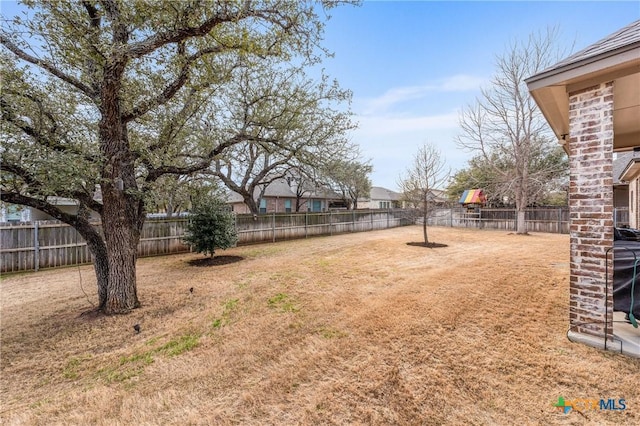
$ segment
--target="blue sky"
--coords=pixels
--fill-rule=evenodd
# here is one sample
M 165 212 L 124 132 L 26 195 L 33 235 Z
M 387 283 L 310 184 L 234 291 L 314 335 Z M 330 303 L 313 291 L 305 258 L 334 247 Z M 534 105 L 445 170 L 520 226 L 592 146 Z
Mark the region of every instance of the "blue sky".
M 352 109 L 360 126 L 350 137 L 360 145 L 364 159 L 371 159 L 374 169 L 371 178 L 374 185 L 396 190 L 399 176 L 411 164 L 413 155 L 424 142 L 435 144 L 453 171 L 464 168 L 471 155 L 455 146 L 455 138 L 458 133 L 458 115 L 462 108 L 471 103 L 493 74 L 495 57 L 505 51 L 512 42 L 525 39 L 532 33 L 557 25 L 563 37 L 561 43 L 567 48 L 573 45 L 573 51 L 580 50 L 635 20 L 640 19 L 640 1 L 520 1 L 516 2 L 496 1 L 365 1 L 359 6 L 341 6 L 330 11 L 332 17 L 326 24 L 324 46 L 336 56 L 325 60 L 322 65 L 329 76 L 337 79 L 342 87 L 353 92 Z M 15 1 L 0 0 L 0 11 L 9 16 L 16 12 Z
M 353 109 L 360 128 L 352 133 L 352 140 L 360 145 L 364 157 L 371 159 L 374 169 L 372 176 L 373 185 L 396 189 L 399 175 L 411 164 L 413 155 L 421 144 L 428 142 L 437 146 L 453 171 L 464 167 L 471 155 L 455 146 L 455 137 L 458 133 L 458 115 L 461 109 L 474 101 L 482 85 L 486 85 L 493 73 L 495 57 L 505 51 L 513 41 L 526 39 L 530 34 L 555 26 L 559 28 L 564 49 L 573 46 L 574 53 L 640 18 L 640 2 L 589 1 L 551 2 L 505 2 L 365 1 L 360 7 L 344 6 L 331 10 L 332 17 L 326 25 L 324 46 L 335 54 L 334 58 L 325 60 L 323 65 L 327 73 L 338 80 L 342 86 L 353 91 Z

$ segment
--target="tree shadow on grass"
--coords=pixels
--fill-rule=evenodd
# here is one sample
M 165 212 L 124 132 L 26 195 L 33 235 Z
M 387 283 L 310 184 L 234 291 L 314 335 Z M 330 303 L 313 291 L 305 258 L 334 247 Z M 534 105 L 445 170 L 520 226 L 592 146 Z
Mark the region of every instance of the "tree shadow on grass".
M 430 242 L 426 244 L 423 242 L 407 242 L 409 243 L 405 243 L 409 246 L 421 247 L 428 248 L 439 248 L 448 247 L 448 245 L 439 243 L 431 242 Z
M 97 307 L 92 307 L 94 308 L 81 312 L 77 317 L 77 318 L 81 318 L 86 321 L 93 321 L 102 318 L 108 318 L 108 316 L 103 313 L 101 309 L 100 311 Z
M 240 256 L 217 256 L 213 257 L 208 257 L 189 260 L 188 263 L 189 265 L 199 267 L 218 266 L 230 264 L 238 262 L 244 260 L 244 257 Z

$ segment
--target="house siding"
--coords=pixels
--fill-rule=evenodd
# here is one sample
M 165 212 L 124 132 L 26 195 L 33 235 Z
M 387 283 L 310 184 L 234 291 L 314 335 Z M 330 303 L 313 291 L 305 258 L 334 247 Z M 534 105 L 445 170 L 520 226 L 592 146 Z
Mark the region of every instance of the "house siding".
M 570 173 L 569 204 L 571 221 L 570 228 L 570 324 L 574 333 L 603 337 L 612 337 L 612 313 L 613 309 L 612 286 L 613 271 L 611 259 L 607 259 L 606 252 L 613 244 L 613 114 L 613 82 L 607 82 L 569 94 L 569 151 Z M 605 323 L 609 325 L 605 331 Z M 605 288 L 607 282 L 610 288 Z

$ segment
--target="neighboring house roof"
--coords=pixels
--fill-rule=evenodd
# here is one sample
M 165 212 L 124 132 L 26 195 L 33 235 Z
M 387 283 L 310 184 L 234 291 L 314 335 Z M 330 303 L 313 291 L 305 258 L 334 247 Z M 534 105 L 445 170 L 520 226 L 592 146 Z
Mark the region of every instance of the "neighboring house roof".
M 569 132 L 569 103 L 568 94 L 609 81 L 614 81 L 614 149 L 619 150 L 629 149 L 637 145 L 640 137 L 640 122 L 637 118 L 640 114 L 640 20 L 636 20 L 612 34 L 557 63 L 551 67 L 526 79 L 529 90 L 559 140 L 565 140 Z
M 266 188 L 263 196 L 271 198 L 296 198 L 295 190 L 290 186 L 286 179 L 280 178 L 271 182 Z M 312 198 L 333 199 L 340 199 L 341 197 L 334 192 L 323 188 L 311 188 L 305 191 L 302 197 L 308 199 Z M 243 197 L 238 193 L 231 191 L 226 202 L 231 203 L 245 202 L 244 201 Z M 254 198 L 257 199 L 260 194 L 260 188 L 256 188 L 254 191 Z
M 369 197 L 365 199 L 373 200 L 392 201 L 397 201 L 401 198 L 401 194 L 383 187 L 372 186 Z
M 620 178 L 623 172 L 633 158 L 634 156 L 634 152 L 621 152 L 623 153 L 618 153 L 616 158 L 613 162 L 613 185 L 617 185 L 626 184 L 626 182 L 622 182 Z
M 428 198 L 432 201 L 442 203 L 450 201 L 449 200 L 446 194 L 446 191 L 437 189 L 431 189 L 429 192 L 430 197 Z
M 462 195 L 459 201 L 460 204 L 482 204 L 486 202 L 486 197 L 481 189 L 472 189 L 470 190 L 465 190 Z
M 285 179 L 276 179 L 267 186 L 264 193 L 264 197 L 285 197 L 290 198 L 296 195 Z M 256 195 L 259 195 L 259 189 L 258 191 Z
M 295 194 L 287 183 L 285 179 L 276 179 L 267 186 L 264 193 L 265 198 L 266 197 L 295 198 L 297 194 Z M 243 197 L 239 194 L 235 192 L 231 191 L 227 201 L 232 203 L 236 202 L 244 202 Z M 254 198 L 257 198 L 260 194 L 260 188 L 256 188 L 254 191 Z
M 50 196 L 46 198 L 46 202 L 47 202 L 53 205 L 60 206 L 72 206 L 79 205 L 79 200 L 64 197 L 54 196 Z M 96 184 L 94 191 L 93 200 L 100 202 L 102 202 L 102 194 L 100 186 Z
M 244 201 L 244 199 L 237 193 L 233 191 L 230 191 L 227 195 L 226 203 L 240 203 Z
M 624 169 L 620 175 L 619 179 L 622 181 L 628 182 L 633 179 L 637 176 L 640 176 L 640 158 L 634 157 L 629 161 Z
M 54 196 L 50 196 L 46 198 L 46 202 L 52 205 L 57 206 L 76 206 L 80 204 L 79 200 L 64 197 Z M 95 192 L 93 197 L 94 201 L 102 202 L 102 192 Z

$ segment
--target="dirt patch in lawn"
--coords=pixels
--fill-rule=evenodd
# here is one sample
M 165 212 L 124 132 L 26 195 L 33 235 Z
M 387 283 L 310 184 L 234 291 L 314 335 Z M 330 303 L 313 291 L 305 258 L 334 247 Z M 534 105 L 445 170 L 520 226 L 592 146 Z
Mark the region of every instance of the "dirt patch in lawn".
M 6 424 L 526 424 L 640 424 L 639 360 L 568 342 L 568 236 L 537 233 L 526 237 L 499 232 L 430 227 L 432 239 L 448 247 L 422 251 L 405 243 L 421 240 L 421 227 L 405 228 L 235 248 L 224 255 L 242 257 L 245 261 L 196 269 L 187 263 L 202 256 L 191 254 L 138 260 L 138 284 L 142 307 L 128 315 L 87 319 L 79 315 L 96 303 L 95 282 L 91 267 L 71 268 L 2 277 L 1 286 L 1 423 Z M 624 398 L 627 410 L 572 412 L 566 415 L 553 406 L 560 396 L 567 399 Z

